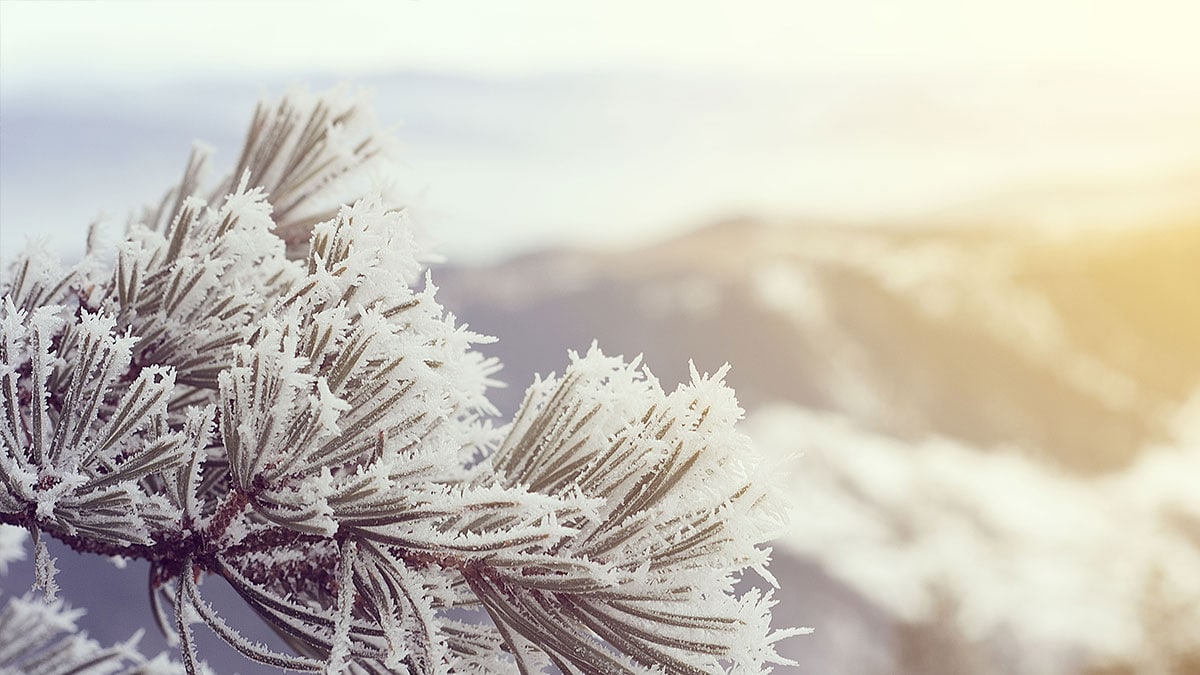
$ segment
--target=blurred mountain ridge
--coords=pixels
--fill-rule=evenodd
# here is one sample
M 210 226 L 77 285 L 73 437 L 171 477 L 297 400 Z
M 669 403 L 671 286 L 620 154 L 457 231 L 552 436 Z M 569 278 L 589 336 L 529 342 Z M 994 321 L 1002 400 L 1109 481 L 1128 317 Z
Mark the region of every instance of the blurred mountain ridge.
M 606 350 L 631 356 L 639 352 L 665 382 L 682 380 L 688 356 L 710 372 L 727 360 L 734 366 L 729 378 L 747 409 L 776 400 L 849 416 L 869 429 L 907 440 L 941 436 L 984 449 L 1009 449 L 1086 475 L 1125 467 L 1146 443 L 1163 438 L 1164 424 L 1200 380 L 1200 216 L 1145 228 L 1051 236 L 1031 228 L 846 226 L 830 222 L 794 222 L 729 219 L 643 249 L 597 253 L 560 249 L 485 267 L 441 269 L 436 277 L 444 303 L 479 330 L 501 338 L 494 351 L 513 375 L 560 370 L 566 359 L 553 345 L 584 349 L 594 337 Z M 512 409 L 525 382 L 511 382 L 513 389 L 500 394 L 502 408 Z

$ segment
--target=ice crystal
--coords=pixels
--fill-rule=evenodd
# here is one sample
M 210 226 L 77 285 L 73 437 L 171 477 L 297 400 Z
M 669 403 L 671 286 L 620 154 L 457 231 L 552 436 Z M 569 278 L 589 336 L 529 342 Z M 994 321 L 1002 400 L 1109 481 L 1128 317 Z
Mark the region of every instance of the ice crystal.
M 39 588 L 52 601 L 55 569 L 42 537 L 52 535 L 78 551 L 150 561 L 154 612 L 190 674 L 203 670 L 192 627 L 204 623 L 249 658 L 283 668 L 315 672 L 537 672 L 553 664 L 563 673 L 761 672 L 781 662 L 771 645 L 794 631 L 771 631 L 769 592 L 734 590 L 744 571 L 754 567 L 767 579 L 768 541 L 781 524 L 782 510 L 745 436 L 735 429 L 742 412 L 719 370 L 666 394 L 646 369 L 598 351 L 573 357 L 563 376 L 536 381 L 511 426 L 494 430 L 487 392 L 498 365 L 474 349 L 488 338 L 472 333 L 439 305 L 412 223 L 394 200 L 361 190 L 361 178 L 387 154 L 364 107 L 333 96 L 294 95 L 258 109 L 234 173 L 205 190 L 206 150 L 194 150 L 180 183 L 133 225 L 111 260 L 93 250 L 69 268 L 34 250 L 13 261 L 0 285 L 0 521 L 32 532 Z M 198 579 L 219 574 L 284 640 L 294 653 L 281 653 L 241 637 L 202 597 Z M 8 620 L 40 611 L 50 626 L 71 630 L 60 605 L 36 611 L 24 600 L 10 603 Z
M 76 622 L 84 611 L 68 608 L 62 601 L 44 602 L 25 598 L 10 598 L 0 611 L 0 675 L 57 675 L 63 673 L 87 673 L 91 675 L 182 675 L 184 668 L 163 655 L 147 660 L 136 648 L 142 634 L 136 633 L 128 641 L 106 648 L 77 630 Z

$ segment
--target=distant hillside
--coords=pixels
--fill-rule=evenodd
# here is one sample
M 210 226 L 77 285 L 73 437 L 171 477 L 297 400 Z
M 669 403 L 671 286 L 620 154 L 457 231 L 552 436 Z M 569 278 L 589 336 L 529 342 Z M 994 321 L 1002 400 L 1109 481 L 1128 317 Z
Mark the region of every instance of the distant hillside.
M 993 228 L 865 228 L 816 223 L 724 222 L 643 250 L 601 253 L 556 250 L 484 268 L 448 268 L 435 274 L 443 302 L 478 330 L 501 338 L 490 350 L 502 359 L 510 389 L 497 398 L 510 411 L 534 373 L 562 369 L 565 346 L 583 350 L 595 337 L 608 352 L 644 355 L 655 373 L 669 383 L 684 378 L 689 357 L 707 371 L 732 362 L 731 381 L 747 409 L 776 400 L 847 415 L 866 428 L 907 440 L 939 435 L 985 449 L 1011 448 L 1087 474 L 1125 466 L 1145 442 L 1161 436 L 1162 423 L 1200 379 L 1200 224 L 1054 241 L 1028 231 Z
M 1068 320 L 1064 324 L 1072 344 L 1095 359 L 1132 376 L 1147 399 L 1158 401 L 1176 400 L 1188 394 L 1200 381 L 1200 217 L 1188 221 L 1137 232 L 1124 231 L 1043 246 L 1030 252 L 1018 281 L 1040 290 Z

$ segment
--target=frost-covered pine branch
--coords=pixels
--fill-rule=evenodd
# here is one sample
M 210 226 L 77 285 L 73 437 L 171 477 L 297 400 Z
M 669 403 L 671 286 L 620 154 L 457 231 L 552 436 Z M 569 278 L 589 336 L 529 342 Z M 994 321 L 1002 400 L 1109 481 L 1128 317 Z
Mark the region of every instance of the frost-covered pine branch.
M 136 648 L 142 633 L 137 633 L 127 642 L 105 647 L 78 630 L 76 623 L 83 610 L 67 608 L 62 601 L 45 602 L 28 597 L 10 598 L 0 610 L 0 675 L 58 675 L 64 673 L 86 673 L 90 675 L 181 675 L 183 667 L 169 660 L 164 653 L 148 661 Z
M 232 175 L 205 189 L 206 151 L 195 150 L 178 186 L 133 224 L 115 252 L 90 247 L 80 263 L 67 267 L 36 249 L 11 263 L 0 286 L 0 522 L 25 528 L 33 535 L 39 587 L 52 596 L 54 567 L 41 538 L 53 536 L 78 551 L 150 561 L 155 614 L 190 674 L 202 670 L 192 631 L 202 622 L 251 659 L 296 671 L 373 673 L 538 672 L 553 665 L 563 673 L 675 673 L 762 672 L 782 662 L 772 645 L 795 631 L 770 629 L 771 591 L 734 589 L 743 571 L 753 567 L 767 580 L 768 540 L 781 525 L 781 507 L 746 438 L 734 428 L 742 413 L 719 371 L 666 394 L 645 368 L 592 351 L 572 357 L 564 375 L 535 382 L 511 425 L 495 428 L 487 392 L 499 365 L 474 349 L 487 339 L 469 331 L 439 305 L 413 228 L 399 204 L 364 188 L 365 180 L 386 170 L 387 138 L 380 138 L 366 108 L 352 100 L 294 94 L 275 106 L 260 105 Z M 279 653 L 243 638 L 203 597 L 201 580 L 218 574 L 284 639 L 294 653 Z

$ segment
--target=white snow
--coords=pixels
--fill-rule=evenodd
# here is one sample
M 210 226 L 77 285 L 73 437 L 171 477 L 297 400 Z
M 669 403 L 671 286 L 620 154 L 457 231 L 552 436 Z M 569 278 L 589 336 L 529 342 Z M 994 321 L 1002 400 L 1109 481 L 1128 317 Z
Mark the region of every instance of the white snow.
M 0 575 L 7 574 L 7 567 L 10 562 L 17 562 L 25 559 L 24 543 L 27 533 L 23 528 L 7 525 L 0 525 Z
M 748 421 L 747 429 L 763 451 L 781 456 L 802 451 L 789 483 L 796 506 L 783 546 L 819 561 L 829 573 L 905 620 L 931 619 L 937 591 L 947 590 L 958 605 L 960 627 L 970 639 L 983 639 L 1009 630 L 1022 644 L 1043 646 L 1042 655 L 1083 653 L 1119 657 L 1152 650 L 1154 626 L 1146 620 L 1147 603 L 1162 603 L 1178 613 L 1174 619 L 1181 634 L 1200 634 L 1200 523 L 1200 435 L 1191 429 L 1200 425 L 1200 394 L 1180 412 L 1175 442 L 1147 449 L 1135 465 L 1117 474 L 1092 480 L 1065 475 L 1013 452 L 985 452 L 936 438 L 908 444 L 856 428 L 850 419 L 784 405 L 765 408 Z

